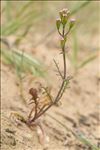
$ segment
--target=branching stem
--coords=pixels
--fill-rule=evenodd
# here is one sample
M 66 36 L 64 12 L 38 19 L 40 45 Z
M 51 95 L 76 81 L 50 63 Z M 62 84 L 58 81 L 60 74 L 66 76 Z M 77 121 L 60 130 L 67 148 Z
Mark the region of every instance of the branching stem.
M 64 86 L 66 78 L 66 62 L 65 49 L 65 43 L 62 49 L 63 61 L 64 68 L 64 72 L 62 80 L 62 83 L 60 88 L 55 98 L 50 105 L 49 104 L 46 108 L 44 107 L 40 110 L 38 114 L 36 113 L 35 112 L 35 117 L 31 119 L 31 122 L 35 121 L 37 119 L 42 115 L 50 108 L 60 100 L 63 94 L 62 90 L 63 92 L 64 90 Z M 64 40 L 65 36 L 65 26 L 63 26 L 63 34 L 61 35 L 63 38 Z M 50 93 L 49 95 L 50 99 L 51 99 Z M 61 76 L 62 78 L 62 75 Z
M 65 46 L 67 37 L 69 33 L 75 22 L 75 20 L 74 19 L 70 20 L 69 25 L 68 31 L 66 33 L 66 25 L 68 21 L 69 17 L 69 11 L 67 9 L 63 9 L 63 10 L 59 12 L 60 16 L 60 17 L 61 18 L 56 20 L 56 24 L 58 32 L 61 37 L 61 53 L 63 56 L 62 55 L 63 61 L 63 70 L 64 68 L 63 74 L 62 74 L 58 65 L 54 59 L 54 62 L 55 64 L 58 72 L 62 80 L 62 82 L 60 88 L 57 93 L 56 97 L 53 99 L 50 93 L 44 88 L 45 91 L 48 97 L 49 97 L 50 103 L 45 105 L 45 103 L 38 112 L 37 108 L 38 110 L 38 104 L 36 99 L 35 104 L 35 113 L 33 118 L 30 118 L 29 122 L 31 123 L 38 119 L 41 116 L 50 108 L 54 105 L 58 103 L 58 102 L 61 98 L 63 95 L 68 84 L 70 79 L 67 77 L 66 76 L 66 57 Z M 61 34 L 60 28 L 62 25 L 62 32 Z

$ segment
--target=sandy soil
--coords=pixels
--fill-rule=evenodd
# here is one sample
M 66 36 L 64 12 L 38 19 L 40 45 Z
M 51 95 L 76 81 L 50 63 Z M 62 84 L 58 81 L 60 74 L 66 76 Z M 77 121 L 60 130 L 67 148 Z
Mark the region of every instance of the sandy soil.
M 71 131 L 72 131 L 78 134 L 80 132 L 84 133 L 87 138 L 91 140 L 92 143 L 99 145 L 100 134 L 99 133 L 99 106 L 98 84 L 99 80 L 98 69 L 98 60 L 96 59 L 83 68 L 84 69 L 79 70 L 78 74 L 74 75 L 70 83 L 70 88 L 68 88 L 61 100 L 61 105 L 52 107 L 45 115 L 43 118 L 43 124 L 45 131 L 49 138 L 49 143 L 46 142 L 47 150 L 89 150 L 90 148 L 83 144 L 73 135 Z M 20 123 L 20 126 L 16 126 L 15 122 L 16 115 L 12 120 L 10 116 L 12 112 L 17 113 L 27 118 L 27 116 L 30 110 L 30 106 L 28 105 L 30 96 L 28 90 L 32 87 L 36 86 L 36 81 L 46 84 L 46 82 L 39 78 L 35 78 L 31 75 L 27 75 L 23 80 L 24 94 L 27 103 L 25 106 L 20 96 L 18 81 L 16 74 L 13 69 L 9 66 L 7 66 L 2 63 L 1 70 L 1 128 L 2 133 L 1 136 L 1 146 L 2 150 L 43 150 L 44 146 L 39 143 L 39 141 L 36 128 L 34 128 L 32 132 L 24 123 Z M 52 94 L 55 96 L 60 84 L 59 79 L 55 74 L 54 70 L 55 68 L 53 62 L 52 64 L 52 59 L 55 58 L 60 62 L 60 67 L 62 67 L 62 62 L 57 50 L 47 50 L 44 46 L 40 46 L 36 50 L 32 49 L 29 51 L 42 61 L 45 60 L 45 64 L 48 66 L 47 68 L 49 72 L 49 76 L 48 77 L 49 83 L 52 88 Z M 68 69 L 71 69 L 67 59 Z M 72 75 L 71 71 L 68 71 L 68 74 Z

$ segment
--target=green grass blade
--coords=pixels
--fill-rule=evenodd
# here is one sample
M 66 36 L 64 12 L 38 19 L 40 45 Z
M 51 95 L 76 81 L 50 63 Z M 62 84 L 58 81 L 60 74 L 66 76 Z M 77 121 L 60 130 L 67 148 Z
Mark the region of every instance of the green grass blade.
M 81 133 L 80 134 L 76 134 L 76 136 L 83 144 L 88 146 L 91 147 L 92 150 L 100 150 L 95 144 L 94 144 L 86 137 Z
M 73 43 L 72 56 L 71 60 L 75 68 L 77 68 L 78 62 L 78 53 L 79 49 L 78 46 L 78 42 L 76 32 L 76 27 L 73 32 L 73 37 L 72 35 L 73 39 Z
M 29 72 L 36 76 L 40 76 L 45 78 L 46 76 L 46 72 L 44 68 L 44 64 L 41 63 L 34 58 L 24 52 L 24 53 L 21 51 L 16 50 L 12 51 L 8 50 L 1 50 L 1 55 L 3 59 L 4 62 L 11 65 L 16 69 L 16 67 L 19 71 L 24 72 L 28 72 L 29 74 Z M 23 66 L 21 65 L 22 53 L 23 55 Z
M 77 4 L 79 3 L 78 1 L 76 5 L 71 12 L 71 16 L 72 15 L 76 13 L 83 8 L 88 5 L 91 1 L 92 0 L 88 0 L 84 2 L 80 3 L 82 4 Z
M 96 54 L 94 55 L 93 55 L 89 57 L 82 62 L 80 64 L 78 67 L 78 68 L 82 68 L 83 67 L 98 57 L 97 56 Z
M 27 13 L 27 16 L 23 18 L 17 18 L 13 20 L 4 26 L 2 26 L 1 35 L 6 36 L 14 33 L 18 31 L 18 30 L 22 30 L 20 29 L 27 27 L 28 25 L 29 27 L 31 23 L 32 25 L 32 23 L 41 19 L 44 19 L 42 18 L 47 16 L 44 14 L 41 15 L 40 13 L 37 13 L 33 11 L 31 11 L 31 13 L 30 11 L 28 15 Z
M 7 21 L 11 20 L 11 6 L 12 8 L 11 3 L 10 1 L 6 1 L 6 8 L 5 6 L 6 14 L 6 19 Z
M 72 15 L 80 11 L 80 10 L 82 10 L 82 8 L 83 8 L 86 6 L 91 2 L 91 0 L 88 0 L 80 4 L 78 4 L 79 2 L 77 2 L 76 6 L 72 9 L 72 11 L 71 11 L 71 17 Z M 42 39 L 43 39 L 37 42 L 34 46 L 37 47 L 39 43 L 39 45 L 42 44 L 48 40 L 49 40 L 50 36 L 55 33 L 56 30 L 55 30 L 55 28 L 52 28 L 51 31 L 44 36 Z M 77 4 L 78 4 L 78 5 Z
M 20 20 L 16 19 L 17 20 L 13 20 L 5 25 L 4 24 L 1 28 L 1 35 L 4 36 L 8 35 L 14 32 L 19 28 L 21 23 Z
M 16 15 L 16 17 L 19 17 L 24 14 L 27 10 L 32 4 L 33 2 L 32 1 L 28 1 L 28 2 L 24 4 Z
M 20 29 L 25 27 L 28 26 L 28 25 L 33 23 L 35 19 L 39 17 L 39 19 L 41 15 L 42 17 L 41 13 L 40 13 L 34 9 L 32 7 L 33 2 L 29 1 L 30 2 L 25 3 L 21 8 L 19 12 L 18 11 L 15 17 L 13 17 L 13 19 L 8 21 L 6 24 L 2 25 L 1 32 L 2 36 L 10 35 L 10 34 L 14 33 Z M 8 3 L 10 4 L 9 1 Z

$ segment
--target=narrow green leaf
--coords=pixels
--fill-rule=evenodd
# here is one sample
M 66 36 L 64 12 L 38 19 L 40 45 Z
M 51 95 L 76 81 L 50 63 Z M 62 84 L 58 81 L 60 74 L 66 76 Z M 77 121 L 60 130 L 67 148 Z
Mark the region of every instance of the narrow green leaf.
M 76 5 L 71 12 L 71 16 L 72 15 L 76 13 L 80 10 L 83 10 L 81 9 L 88 5 L 91 1 L 92 0 L 87 0 L 87 1 L 80 3 L 78 1 Z
M 26 72 L 30 73 L 29 72 L 35 75 L 43 77 L 46 77 L 46 72 L 44 68 L 44 64 L 39 62 L 39 61 L 29 55 L 24 52 L 24 53 L 21 51 L 16 50 L 12 51 L 8 50 L 1 50 L 1 55 L 3 59 L 4 62 L 11 65 L 16 69 L 22 72 Z M 23 60 L 23 62 L 21 66 L 22 58 Z M 23 55 L 23 58 L 22 57 Z
M 86 136 L 81 133 L 80 134 L 76 134 L 76 136 L 83 144 L 88 146 L 91 147 L 92 150 L 100 150 L 97 146 L 90 141 Z
M 79 51 L 77 38 L 76 27 L 73 32 L 73 45 L 72 54 L 72 58 L 71 59 L 74 66 L 75 67 L 77 67 L 78 63 L 78 53 Z
M 80 64 L 78 67 L 78 68 L 82 68 L 83 67 L 92 61 L 97 58 L 97 55 L 93 55 L 89 57 L 82 62 Z

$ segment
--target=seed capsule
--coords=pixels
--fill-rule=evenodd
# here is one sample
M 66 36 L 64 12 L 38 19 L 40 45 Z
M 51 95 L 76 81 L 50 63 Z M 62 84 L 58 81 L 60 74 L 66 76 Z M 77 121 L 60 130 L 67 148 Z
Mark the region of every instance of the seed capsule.
M 59 30 L 61 23 L 61 19 L 58 18 L 56 21 L 56 25 L 58 30 Z
M 67 14 L 63 14 L 62 20 L 62 24 L 65 25 L 66 25 L 67 21 Z
M 75 23 L 75 19 L 71 19 L 70 22 L 69 26 L 70 30 L 74 25 Z

